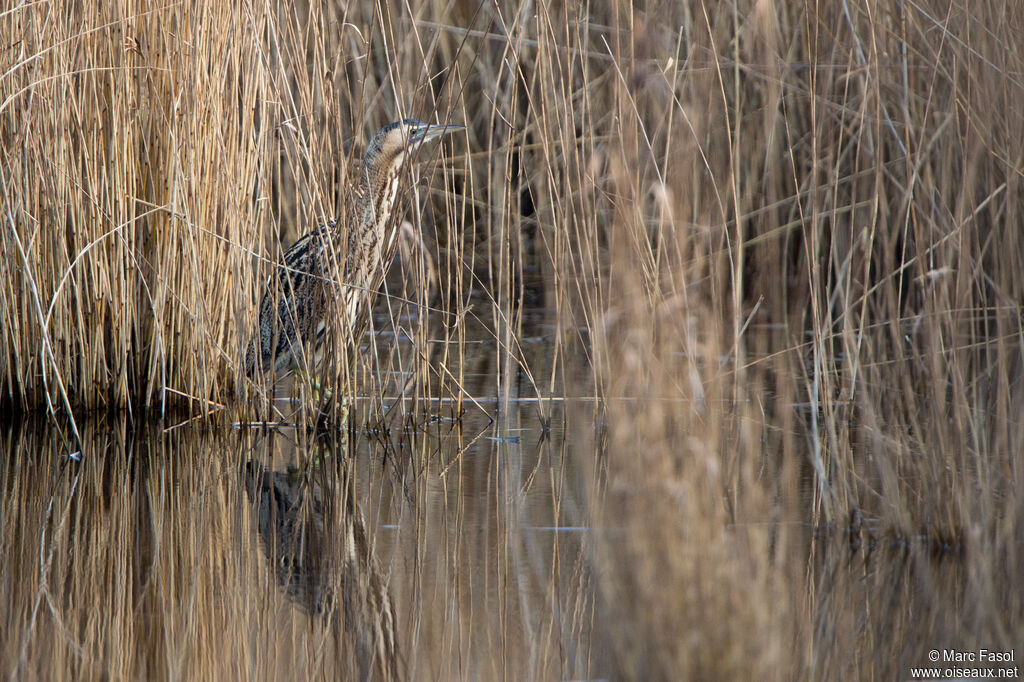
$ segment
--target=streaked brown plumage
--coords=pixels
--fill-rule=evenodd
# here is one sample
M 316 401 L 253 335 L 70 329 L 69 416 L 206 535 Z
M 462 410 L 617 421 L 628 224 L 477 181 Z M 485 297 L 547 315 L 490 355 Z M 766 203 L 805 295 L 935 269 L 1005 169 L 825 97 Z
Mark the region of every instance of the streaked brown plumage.
M 327 313 L 334 308 L 335 296 L 343 296 L 341 309 L 354 337 L 360 330 L 360 319 L 368 313 L 369 301 L 383 282 L 384 274 L 394 256 L 397 230 L 390 218 L 397 195 L 403 166 L 410 156 L 426 142 L 437 137 L 464 128 L 456 125 L 432 125 L 409 119 L 389 124 L 377 132 L 367 150 L 356 184 L 347 193 L 344 224 L 329 222 L 304 235 L 288 249 L 261 302 L 258 327 L 251 337 L 245 360 L 245 372 L 248 377 L 272 369 L 277 372 L 303 363 L 303 346 L 316 346 L 324 333 Z

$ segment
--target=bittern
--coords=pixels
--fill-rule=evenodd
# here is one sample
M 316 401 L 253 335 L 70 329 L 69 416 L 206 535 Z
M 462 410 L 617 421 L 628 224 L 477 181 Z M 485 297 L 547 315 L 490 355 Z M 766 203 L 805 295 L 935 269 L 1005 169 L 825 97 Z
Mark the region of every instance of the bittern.
M 398 230 L 391 219 L 405 164 L 425 142 L 460 129 L 465 126 L 428 124 L 410 118 L 386 125 L 375 134 L 366 152 L 355 184 L 347 192 L 344 220 L 339 223 L 332 220 L 305 234 L 288 249 L 260 305 L 258 328 L 254 331 L 246 353 L 245 370 L 247 377 L 273 369 L 275 373 L 303 364 L 303 344 L 318 346 L 324 335 L 328 318 L 340 294 L 343 298 L 340 309 L 354 338 L 359 332 L 361 318 L 367 315 L 372 296 L 382 284 L 386 271 L 394 257 Z

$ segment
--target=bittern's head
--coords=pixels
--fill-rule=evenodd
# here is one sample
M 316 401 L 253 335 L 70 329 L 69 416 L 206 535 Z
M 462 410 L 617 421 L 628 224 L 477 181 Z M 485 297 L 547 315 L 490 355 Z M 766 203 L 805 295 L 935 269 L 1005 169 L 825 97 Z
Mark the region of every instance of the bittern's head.
M 429 124 L 413 119 L 405 119 L 387 125 L 376 133 L 367 150 L 364 162 L 368 166 L 379 164 L 382 159 L 391 162 L 398 160 L 403 161 L 425 143 L 439 136 L 464 129 L 465 126 L 450 124 Z

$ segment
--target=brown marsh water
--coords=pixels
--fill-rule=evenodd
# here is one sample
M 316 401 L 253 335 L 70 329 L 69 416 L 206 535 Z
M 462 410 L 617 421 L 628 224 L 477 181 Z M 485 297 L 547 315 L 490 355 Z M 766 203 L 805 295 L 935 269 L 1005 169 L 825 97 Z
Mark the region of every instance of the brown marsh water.
M 540 422 L 534 404 L 514 402 L 503 420 L 470 411 L 459 421 L 442 416 L 412 426 L 318 434 L 289 428 L 275 430 L 87 422 L 81 461 L 70 460 L 57 432 L 43 424 L 21 424 L 5 429 L 3 534 L 5 591 L 3 662 L 13 678 L 101 677 L 162 678 L 354 679 L 375 676 L 450 679 L 557 677 L 561 671 L 590 668 L 591 600 L 581 554 L 587 522 L 563 492 L 577 483 L 556 406 L 550 428 Z M 412 466 L 411 450 L 427 453 L 425 470 Z
M 574 449 L 562 415 L 587 413 L 553 401 L 544 420 L 534 400 L 511 401 L 498 420 L 473 407 L 457 420 L 440 404 L 430 419 L 390 420 L 379 428 L 325 433 L 302 430 L 241 428 L 224 421 L 211 425 L 86 421 L 80 462 L 70 458 L 56 428 L 38 421 L 6 426 L 0 472 L 5 491 L 2 520 L 4 674 L 11 679 L 616 679 L 610 630 L 601 623 L 595 581 L 602 575 L 587 558 L 593 520 L 587 510 L 585 468 L 573 463 L 595 454 Z M 820 642 L 809 676 L 820 679 L 857 678 L 866 639 L 880 658 L 867 666 L 894 673 L 921 664 L 937 633 L 957 638 L 963 577 L 953 553 L 940 559 L 914 539 L 879 538 L 861 527 L 856 540 L 873 546 L 851 552 L 845 530 L 834 533 L 832 558 L 809 563 L 807 623 Z M 612 538 L 625 529 L 605 528 Z M 817 533 L 807 528 L 808 547 Z

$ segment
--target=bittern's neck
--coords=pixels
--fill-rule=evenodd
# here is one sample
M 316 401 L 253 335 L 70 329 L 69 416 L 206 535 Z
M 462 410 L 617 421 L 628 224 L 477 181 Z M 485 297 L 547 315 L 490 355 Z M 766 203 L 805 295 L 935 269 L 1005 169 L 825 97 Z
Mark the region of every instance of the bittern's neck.
M 361 220 L 369 223 L 378 231 L 383 230 L 387 224 L 394 208 L 402 171 L 407 155 L 402 151 L 385 158 L 381 155 L 364 160 L 361 180 L 363 184 L 359 199 Z

